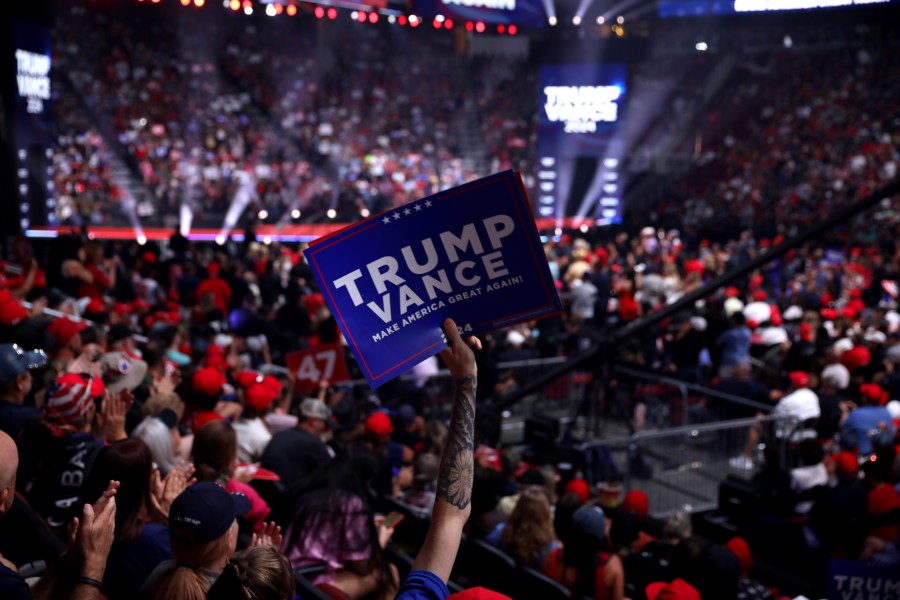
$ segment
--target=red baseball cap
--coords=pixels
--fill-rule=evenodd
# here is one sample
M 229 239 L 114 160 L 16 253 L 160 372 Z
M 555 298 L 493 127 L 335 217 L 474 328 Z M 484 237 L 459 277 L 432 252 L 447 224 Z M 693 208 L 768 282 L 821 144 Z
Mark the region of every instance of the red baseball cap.
M 193 430 L 196 432 L 206 424 L 214 421 L 225 420 L 224 417 L 213 411 L 203 411 L 196 414 L 193 419 Z
M 108 308 L 101 299 L 95 298 L 89 302 L 85 309 L 86 312 L 96 314 L 104 314 L 108 312 Z
M 14 298 L 11 293 L 9 289 L 4 288 L 0 290 L 0 305 L 10 302 L 14 301 Z
M 152 264 L 157 264 L 157 257 L 153 252 L 148 250 L 143 253 L 141 257 L 145 263 Z
M 757 289 L 752 292 L 752 296 L 754 300 L 758 301 L 762 301 L 766 299 L 767 295 L 765 291 L 760 289 Z
M 806 341 L 810 341 L 812 337 L 812 331 L 813 333 L 812 326 L 808 323 L 801 323 L 799 327 L 799 333 L 802 340 Z
M 237 384 L 241 387 L 247 389 L 257 384 L 261 384 L 264 380 L 264 376 L 257 371 L 247 370 L 239 372 L 236 378 Z
M 724 290 L 724 296 L 727 298 L 733 298 L 738 296 L 739 292 L 737 288 L 735 287 L 729 287 Z
M 266 375 L 261 383 L 275 391 L 276 397 L 281 395 L 284 388 L 284 386 L 280 380 L 276 377 L 271 375 Z
M 54 319 L 47 328 L 47 331 L 55 337 L 58 347 L 65 345 L 79 333 L 89 326 L 83 321 L 74 321 L 65 316 Z
M 585 480 L 576 478 L 567 483 L 564 489 L 565 493 L 574 493 L 580 498 L 582 502 L 587 502 L 590 497 L 590 486 Z
M 132 313 L 132 306 L 126 303 L 116 303 L 113 308 L 114 312 L 119 315 L 124 315 Z
M 648 600 L 702 600 L 698 591 L 682 579 L 678 578 L 670 583 L 660 582 L 652 583 L 647 586 L 645 590 L 646 596 Z
M 738 558 L 741 569 L 745 571 L 749 570 L 752 565 L 752 553 L 746 541 L 741 537 L 734 537 L 725 544 L 725 548 L 726 548 L 735 554 Z
M 137 299 L 133 301 L 132 306 L 133 311 L 137 313 L 146 311 L 150 308 L 150 304 L 146 301 L 142 299 Z
M 225 382 L 225 378 L 217 369 L 206 367 L 195 372 L 192 379 L 192 387 L 195 393 L 207 397 L 215 396 L 219 394 Z
M 824 308 L 820 310 L 820 315 L 827 321 L 833 321 L 837 319 L 837 311 L 833 308 Z
M 263 384 L 254 384 L 245 390 L 245 397 L 246 405 L 258 411 L 262 411 L 268 408 L 277 395 L 273 389 Z
M 879 402 L 883 407 L 889 399 L 890 393 L 884 391 L 880 385 L 872 383 L 867 383 L 859 386 L 860 395 Z
M 12 300 L 0 306 L 0 323 L 7 326 L 14 326 L 27 318 L 28 316 L 27 310 L 16 300 Z
M 643 492 L 639 490 L 632 490 L 626 494 L 623 500 L 621 508 L 625 511 L 634 513 L 638 519 L 642 519 L 646 517 L 649 509 L 649 501 L 647 495 Z
M 365 437 L 371 440 L 380 440 L 389 437 L 393 431 L 392 423 L 390 418 L 387 414 L 380 412 L 375 412 L 366 419 L 365 426 Z
M 788 376 L 790 381 L 794 386 L 799 387 L 804 387 L 808 385 L 809 381 L 809 377 L 807 373 L 802 371 L 794 371 L 790 372 Z
M 473 588 L 448 596 L 446 600 L 512 600 L 506 596 L 485 588 L 477 587 L 479 588 Z
M 848 451 L 843 451 L 836 457 L 836 464 L 838 472 L 845 474 L 850 474 L 858 472 L 859 468 L 859 464 L 857 456 L 853 453 Z

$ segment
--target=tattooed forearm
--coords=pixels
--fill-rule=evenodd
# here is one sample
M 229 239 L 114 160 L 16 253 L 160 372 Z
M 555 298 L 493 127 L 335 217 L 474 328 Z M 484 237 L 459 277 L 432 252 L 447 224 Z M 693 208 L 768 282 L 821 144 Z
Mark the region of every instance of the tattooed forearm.
M 478 378 L 473 374 L 455 380 L 456 395 L 450 422 L 445 449 L 442 457 L 436 494 L 436 498 L 442 500 L 462 510 L 468 507 L 471 500 L 474 471 L 474 442 L 475 398 Z

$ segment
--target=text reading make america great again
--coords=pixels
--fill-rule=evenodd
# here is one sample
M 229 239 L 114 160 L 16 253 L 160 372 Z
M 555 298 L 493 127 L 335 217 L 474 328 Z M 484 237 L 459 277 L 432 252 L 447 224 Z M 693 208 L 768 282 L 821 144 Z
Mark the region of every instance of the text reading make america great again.
M 439 324 L 450 316 L 467 336 L 558 313 L 562 310 L 533 218 L 517 174 L 508 170 L 419 200 L 362 221 L 314 242 L 306 254 L 324 296 L 370 385 L 375 388 L 447 347 Z

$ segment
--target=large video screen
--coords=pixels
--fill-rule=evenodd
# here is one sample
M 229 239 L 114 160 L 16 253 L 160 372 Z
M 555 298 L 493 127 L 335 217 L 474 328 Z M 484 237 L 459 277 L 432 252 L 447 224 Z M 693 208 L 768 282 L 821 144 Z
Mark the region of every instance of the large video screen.
M 829 8 L 880 3 L 900 2 L 900 0 L 659 0 L 658 5 L 658 15 L 663 18 L 727 14 L 747 12 L 756 12 L 790 10 L 803 10 Z
M 429 18 L 440 14 L 456 22 L 481 22 L 496 24 L 514 24 L 518 26 L 543 27 L 546 19 L 545 11 L 541 0 L 415 0 L 415 11 L 418 15 Z
M 624 125 L 627 94 L 627 68 L 620 64 L 580 64 L 576 65 L 545 65 L 541 67 L 540 84 L 541 100 L 538 145 L 539 168 L 538 177 L 537 212 L 542 217 L 569 217 L 592 218 L 602 225 L 621 222 L 622 181 L 621 166 L 624 155 Z
M 16 18 L 13 23 L 13 48 L 6 50 L 12 53 L 14 63 L 15 89 L 14 102 L 15 162 L 17 198 L 20 225 L 23 231 L 33 226 L 56 225 L 56 221 L 52 169 L 52 149 L 53 143 L 50 70 L 51 66 L 51 37 L 49 28 Z

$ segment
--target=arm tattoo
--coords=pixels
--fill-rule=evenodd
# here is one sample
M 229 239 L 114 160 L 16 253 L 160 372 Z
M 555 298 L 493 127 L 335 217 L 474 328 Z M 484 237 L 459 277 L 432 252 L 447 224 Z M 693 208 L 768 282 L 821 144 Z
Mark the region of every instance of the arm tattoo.
M 448 434 L 446 446 L 442 457 L 436 493 L 436 497 L 462 510 L 470 504 L 474 474 L 474 439 L 475 397 L 477 385 L 477 376 L 469 375 L 455 381 L 456 393 Z

